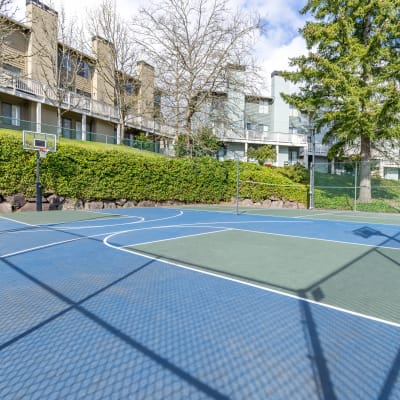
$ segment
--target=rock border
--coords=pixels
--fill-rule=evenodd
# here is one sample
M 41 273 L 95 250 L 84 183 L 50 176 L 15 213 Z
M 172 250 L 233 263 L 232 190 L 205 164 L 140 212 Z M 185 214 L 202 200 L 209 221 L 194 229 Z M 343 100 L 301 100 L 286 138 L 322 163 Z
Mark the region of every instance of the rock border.
M 125 208 L 140 207 L 177 206 L 188 205 L 188 203 L 173 200 L 160 202 L 148 200 L 139 201 L 124 199 L 119 199 L 113 200 L 109 199 L 101 200 L 90 200 L 86 201 L 67 198 L 54 194 L 50 194 L 42 197 L 42 207 L 43 211 L 72 210 L 91 210 L 106 209 Z M 36 211 L 36 198 L 25 197 L 21 192 L 10 196 L 0 194 L 0 213 L 6 213 L 30 211 Z M 301 209 L 306 209 L 305 204 L 272 197 L 273 198 L 255 202 L 250 199 L 240 199 L 239 206 L 261 208 L 271 208 L 276 209 L 280 208 Z M 230 202 L 221 202 L 221 204 L 231 206 L 236 204 L 236 199 L 232 198 Z M 197 205 L 200 203 L 192 203 Z

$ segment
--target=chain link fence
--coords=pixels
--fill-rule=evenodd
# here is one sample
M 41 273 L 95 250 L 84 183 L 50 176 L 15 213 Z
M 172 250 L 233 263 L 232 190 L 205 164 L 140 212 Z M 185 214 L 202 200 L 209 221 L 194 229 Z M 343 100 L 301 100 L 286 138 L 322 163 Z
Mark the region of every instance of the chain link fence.
M 386 160 L 372 160 L 367 162 L 353 161 L 341 162 L 319 163 L 315 163 L 314 192 L 315 208 L 339 209 L 343 210 L 389 212 L 400 212 L 400 161 Z

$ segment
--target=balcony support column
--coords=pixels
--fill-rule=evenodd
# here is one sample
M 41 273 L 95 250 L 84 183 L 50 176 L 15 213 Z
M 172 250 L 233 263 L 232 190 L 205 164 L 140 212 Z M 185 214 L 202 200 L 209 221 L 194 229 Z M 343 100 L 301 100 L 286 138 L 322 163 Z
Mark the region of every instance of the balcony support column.
M 245 131 L 245 137 L 244 150 L 244 154 L 245 160 L 246 162 L 248 161 L 247 152 L 248 154 L 248 149 L 249 133 L 247 129 Z
M 279 156 L 279 145 L 276 145 L 276 164 L 274 165 L 279 166 L 280 166 L 279 161 L 280 163 Z
M 86 129 L 87 125 L 86 120 L 86 114 L 82 114 L 82 141 L 86 141 L 86 136 L 87 138 L 86 132 L 87 134 Z
M 41 106 L 42 104 L 39 102 L 37 102 L 36 105 L 36 132 L 41 132 L 41 122 L 42 120 L 41 115 L 42 117 Z

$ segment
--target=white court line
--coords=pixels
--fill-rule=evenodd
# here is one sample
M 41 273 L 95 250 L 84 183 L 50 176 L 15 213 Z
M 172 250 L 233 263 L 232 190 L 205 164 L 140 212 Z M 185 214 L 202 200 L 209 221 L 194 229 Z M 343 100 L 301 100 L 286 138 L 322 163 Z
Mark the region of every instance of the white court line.
M 101 233 L 103 234 L 99 234 L 81 237 L 77 238 L 69 239 L 61 241 L 48 243 L 44 245 L 36 246 L 34 247 L 21 250 L 15 252 L 2 255 L 0 255 L 0 259 L 4 259 L 10 257 L 38 250 L 47 248 L 58 245 L 72 242 L 96 237 L 105 235 L 105 233 Z
M 400 220 L 398 224 L 394 223 L 389 223 L 381 220 L 381 218 L 381 217 L 359 216 L 366 219 L 377 219 L 381 221 L 376 222 L 374 221 L 370 221 L 356 220 L 357 216 L 350 215 L 341 213 L 323 213 L 319 214 L 315 214 L 311 216 L 307 216 L 289 217 L 287 218 L 294 218 L 299 219 L 304 218 L 308 218 L 312 219 L 313 216 L 323 215 L 324 216 L 339 216 L 345 219 L 338 219 L 318 218 L 315 220 L 320 221 L 324 221 L 342 223 L 346 223 L 367 224 L 365 223 L 379 225 L 391 226 L 400 227 Z
M 219 229 L 214 231 L 197 234 L 190 235 L 180 236 L 152 241 L 145 242 L 135 243 L 124 245 L 125 247 L 156 243 L 173 240 L 179 239 L 183 239 L 188 237 L 205 235 L 227 231 L 238 230 L 236 231 L 241 231 L 242 229 L 226 227 L 227 226 L 215 226 L 215 224 L 232 224 L 255 223 L 265 223 L 265 221 L 227 222 L 213 222 L 203 223 L 185 224 L 170 226 L 165 226 L 146 228 L 139 228 L 139 229 L 123 231 L 123 233 L 133 232 L 150 229 L 159 229 L 176 227 L 191 228 L 206 228 Z M 291 221 L 266 221 L 269 222 L 274 222 L 272 223 L 281 222 L 286 223 Z M 118 231 L 114 234 L 111 235 L 114 236 L 118 235 Z M 310 223 L 312 222 L 306 221 L 300 223 Z M 253 231 L 256 233 L 265 233 L 263 232 Z M 299 220 L 294 222 L 300 222 Z
M 336 243 L 340 244 L 353 245 L 361 246 L 365 247 L 380 248 L 396 250 L 400 250 L 400 248 L 385 246 L 381 246 L 378 244 L 367 244 L 356 242 L 341 241 L 337 240 L 319 238 L 311 237 L 307 237 L 295 235 L 283 234 L 276 233 L 270 232 L 265 232 L 246 229 L 237 229 L 237 228 L 234 230 L 238 230 L 246 232 L 256 233 L 268 235 L 272 235 L 286 237 L 299 239 L 314 240 L 328 242 Z M 387 238 L 387 241 L 392 240 L 396 240 Z
M 259 231 L 255 230 L 247 229 L 233 228 L 229 228 L 225 226 L 226 222 L 215 222 L 213 223 L 208 223 L 208 226 L 203 223 L 186 224 L 170 225 L 151 227 L 132 229 L 121 231 L 111 233 L 113 237 L 114 236 L 131 232 L 135 232 L 143 230 L 163 229 L 176 228 L 185 228 L 190 227 L 194 228 L 199 227 L 203 227 L 218 228 L 224 230 L 235 230 L 240 231 L 260 234 L 274 236 L 285 237 L 299 239 L 314 240 L 341 244 L 350 245 L 360 246 L 372 248 L 379 248 L 395 250 L 400 250 L 400 248 L 393 247 L 387 246 L 381 246 L 378 244 L 368 244 L 356 242 L 342 241 L 329 239 L 310 237 L 306 237 L 302 236 Z M 168 240 L 183 238 L 187 236 L 179 236 L 173 238 L 163 239 Z M 212 224 L 220 224 L 223 226 L 216 226 Z M 248 223 L 247 221 L 245 222 L 239 222 L 242 223 Z
M 265 220 L 259 221 L 261 220 L 257 220 L 253 221 L 235 221 L 229 222 L 231 221 L 211 222 L 198 222 L 190 225 L 212 224 L 238 224 L 259 223 L 264 223 L 262 224 L 269 223 L 274 223 L 272 224 L 278 223 L 282 223 L 286 224 L 291 223 L 299 223 L 303 224 L 308 223 L 310 224 L 314 222 L 312 221 L 301 221 L 281 220 L 277 221 L 273 220 Z
M 24 222 L 23 222 L 9 218 L 5 217 L 1 215 L 0 214 L 0 218 L 13 222 L 33 227 L 37 225 L 35 225 Z
M 312 214 L 299 216 L 293 217 L 288 217 L 291 218 L 300 219 L 305 218 L 309 218 L 311 219 L 316 216 L 319 216 L 324 215 L 322 216 L 330 215 L 334 215 L 336 214 L 328 213 L 319 213 L 315 214 Z
M 90 225 L 84 226 L 86 225 L 76 226 L 64 226 L 58 227 L 59 224 L 63 224 L 64 223 L 49 224 L 44 224 L 39 226 L 53 225 L 57 225 L 53 227 L 56 230 L 76 230 L 89 229 L 100 228 L 117 226 L 121 226 L 135 224 L 140 223 L 144 221 L 144 217 L 129 217 L 130 219 L 134 218 L 138 219 L 137 221 L 121 223 L 112 224 L 96 225 Z M 64 222 L 67 223 L 71 223 L 71 221 L 67 221 L 69 222 Z M 76 221 L 78 223 L 83 221 Z
M 143 242 L 128 244 L 122 246 L 125 247 L 136 246 L 140 245 L 157 243 L 175 240 L 178 239 L 184 239 L 189 237 L 193 237 L 207 235 L 215 233 L 218 233 L 226 231 L 234 230 L 235 229 L 225 227 L 207 226 L 178 225 L 174 227 L 192 228 L 190 229 L 197 228 L 206 228 L 219 229 L 217 230 L 195 234 L 181 236 L 177 236 L 158 240 Z M 163 227 L 155 227 L 136 230 L 130 230 L 122 232 L 123 233 L 134 232 L 149 229 L 157 229 L 170 228 L 172 227 L 167 227 L 161 226 Z M 118 235 L 121 232 L 115 232 L 103 239 L 103 243 L 107 245 L 109 239 Z
M 75 230 L 88 229 L 99 228 L 110 227 L 123 226 L 136 224 L 140 223 L 144 223 L 158 221 L 166 220 L 175 218 L 179 217 L 183 215 L 183 211 L 179 211 L 178 214 L 166 217 L 154 219 L 151 219 L 147 220 L 143 217 L 135 216 L 130 217 L 133 218 L 137 218 L 140 220 L 138 221 L 123 223 L 100 225 L 76 226 L 78 227 L 68 226 L 63 226 L 62 229 L 69 230 Z
M 134 231 L 141 230 L 154 229 L 158 227 L 150 227 L 148 228 L 141 228 L 124 231 L 118 231 L 106 232 L 99 234 L 84 236 L 78 238 L 68 239 L 68 240 L 49 243 L 41 246 L 37 246 L 32 248 L 24 249 L 16 252 L 3 255 L 0 255 L 0 259 L 3 258 L 10 257 L 16 255 L 25 253 L 31 251 L 38 250 L 54 246 L 61 244 L 75 241 L 95 237 L 109 235 L 115 233 L 121 233 Z M 149 222 L 169 219 L 179 217 L 184 213 L 181 210 L 179 213 L 173 216 L 157 219 L 145 221 Z M 61 229 L 58 229 L 54 227 L 50 229 L 38 230 L 31 233 L 40 232 L 49 232 L 56 231 L 62 233 L 65 228 Z M 109 226 L 113 227 L 115 225 L 108 225 L 103 227 Z M 142 218 L 141 216 L 136 218 Z M 138 224 L 138 221 L 134 222 Z M 126 224 L 132 224 L 131 222 Z M 179 224 L 175 226 L 180 226 Z M 169 227 L 174 227 L 173 225 Z
M 326 308 L 341 312 L 358 317 L 398 328 L 400 328 L 400 324 L 353 311 L 339 307 L 317 302 L 315 300 L 307 299 L 291 294 L 252 283 L 221 275 L 211 272 L 198 269 L 164 259 L 160 259 L 132 250 L 127 249 L 123 247 L 119 247 L 106 242 L 107 237 L 102 241 L 105 245 L 116 250 L 132 254 L 138 255 L 142 257 L 160 262 L 180 268 L 215 277 L 219 279 L 231 281 L 237 283 L 280 295 L 319 306 L 319 307 Z

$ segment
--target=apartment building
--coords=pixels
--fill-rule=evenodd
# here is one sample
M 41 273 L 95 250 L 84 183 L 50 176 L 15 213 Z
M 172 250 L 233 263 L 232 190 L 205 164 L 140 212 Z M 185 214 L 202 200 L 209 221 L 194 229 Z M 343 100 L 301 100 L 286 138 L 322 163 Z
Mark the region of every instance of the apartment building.
M 131 97 L 130 106 L 123 120 L 124 134 L 119 136 L 122 121 L 113 97 L 112 76 L 106 76 L 100 66 L 110 62 L 111 45 L 100 37 L 92 37 L 92 54 L 85 54 L 60 42 L 58 38 L 58 13 L 37 0 L 26 0 L 26 22 L 22 23 L 6 18 L 8 28 L 0 49 L 0 127 L 8 127 L 53 133 L 76 139 L 130 144 L 137 134 L 144 132 L 156 141 L 159 151 L 172 155 L 176 129 L 161 123 L 161 96 L 155 86 L 155 72 L 152 66 L 143 61 L 138 62 L 134 76 L 124 77 L 126 93 Z M 329 146 L 322 144 L 323 132 L 313 132 L 307 117 L 284 101 L 280 93 L 289 93 L 289 85 L 277 72 L 273 72 L 271 78 L 271 95 L 263 96 L 246 93 L 243 76 L 246 72 L 242 66 L 229 66 L 228 78 L 224 87 L 212 97 L 198 119 L 211 126 L 223 145 L 217 156 L 220 160 L 238 158 L 246 161 L 248 148 L 268 144 L 273 145 L 277 151 L 275 165 L 282 166 L 299 162 L 309 167 L 312 152 L 317 163 L 326 162 L 318 167 L 327 171 L 333 170 L 326 161 Z M 400 179 L 399 152 L 397 147 L 388 151 L 393 155 L 389 161 L 383 160 L 381 154 L 374 154 L 374 158 L 381 159 L 379 166 L 379 176 L 391 179 Z
M 281 93 L 287 93 L 289 89 L 287 82 L 276 71 L 272 75 L 271 96 L 264 96 L 247 94 L 242 83 L 245 79 L 239 75 L 247 73 L 243 67 L 237 66 L 227 75 L 233 79 L 226 83 L 226 89 L 214 94 L 206 112 L 216 135 L 220 138 L 224 145 L 219 154 L 219 159 L 230 159 L 239 158 L 247 161 L 247 152 L 249 147 L 255 147 L 268 144 L 274 146 L 276 150 L 276 160 L 273 164 L 279 166 L 294 164 L 298 162 L 307 164 L 310 131 L 307 120 L 302 115 L 291 108 L 281 97 Z M 320 149 L 320 155 L 326 156 L 326 151 L 324 155 Z
M 115 105 L 113 95 L 112 76 L 106 77 L 104 70 L 100 71 L 100 65 L 110 61 L 110 44 L 100 37 L 93 37 L 92 42 L 93 55 L 85 54 L 58 41 L 58 13 L 37 0 L 26 0 L 26 22 L 22 24 L 11 19 L 7 19 L 8 28 L 1 51 L 0 66 L 0 126 L 56 133 L 57 125 L 61 125 L 61 135 L 72 138 L 117 143 L 118 139 L 117 131 L 121 124 L 121 118 Z M 131 96 L 130 107 L 124 119 L 125 134 L 122 140 L 132 139 L 139 132 L 153 133 L 156 131 L 166 137 L 173 135 L 165 128 L 161 127 L 154 118 L 158 108 L 157 95 L 154 85 L 154 67 L 142 61 L 137 63 L 136 74 L 126 80 L 126 93 Z
M 226 84 L 226 89 L 215 94 L 206 113 L 216 134 L 225 145 L 218 155 L 220 160 L 238 158 L 242 160 L 247 160 L 247 148 L 268 144 L 274 146 L 276 150 L 276 160 L 273 164 L 277 166 L 290 165 L 298 162 L 309 168 L 313 158 L 317 171 L 328 173 L 340 173 L 341 164 L 333 160 L 329 161 L 327 157 L 331 145 L 322 143 L 325 131 L 316 131 L 313 127 L 309 117 L 290 105 L 282 98 L 281 93 L 290 93 L 290 86 L 276 70 L 271 75 L 271 96 L 257 96 L 246 94 L 243 83 L 244 79 L 237 76 L 246 72 L 243 68 L 237 66 L 232 81 Z M 385 179 L 400 180 L 400 150 L 397 143 L 385 141 L 375 147 L 372 153 L 375 174 Z M 354 150 L 349 149 L 348 156 L 354 155 Z

